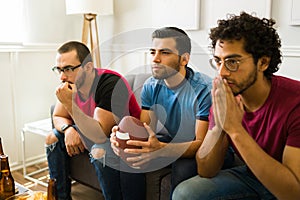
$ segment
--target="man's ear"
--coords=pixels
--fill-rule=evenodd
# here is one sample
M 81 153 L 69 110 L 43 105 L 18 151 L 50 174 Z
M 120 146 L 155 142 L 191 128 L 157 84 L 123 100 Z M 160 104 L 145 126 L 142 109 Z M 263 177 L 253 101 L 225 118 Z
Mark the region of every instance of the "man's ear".
M 258 61 L 258 69 L 261 71 L 265 71 L 268 67 L 270 63 L 271 58 L 267 56 L 265 56 L 261 57 Z
M 189 53 L 185 53 L 181 55 L 182 59 L 181 62 L 182 60 L 182 65 L 184 66 L 188 64 L 190 58 L 190 54 Z
M 92 71 L 94 67 L 93 62 L 88 62 L 88 64 L 87 62 L 83 68 L 87 71 Z

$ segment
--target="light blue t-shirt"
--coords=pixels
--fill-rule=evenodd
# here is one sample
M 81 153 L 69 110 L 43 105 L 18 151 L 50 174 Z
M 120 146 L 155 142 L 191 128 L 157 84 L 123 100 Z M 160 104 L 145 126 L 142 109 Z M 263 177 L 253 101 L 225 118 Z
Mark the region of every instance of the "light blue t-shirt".
M 158 131 L 157 136 L 160 141 L 167 142 L 179 142 L 190 141 L 195 138 L 195 125 L 196 119 L 208 121 L 209 112 L 211 105 L 211 87 L 212 79 L 208 76 L 199 72 L 195 72 L 190 68 L 186 66 L 186 71 L 187 71 L 185 79 L 182 83 L 175 88 L 168 88 L 163 80 L 159 80 L 151 77 L 145 82 L 141 93 L 142 109 L 155 111 L 154 112 L 157 118 L 164 128 L 164 130 Z

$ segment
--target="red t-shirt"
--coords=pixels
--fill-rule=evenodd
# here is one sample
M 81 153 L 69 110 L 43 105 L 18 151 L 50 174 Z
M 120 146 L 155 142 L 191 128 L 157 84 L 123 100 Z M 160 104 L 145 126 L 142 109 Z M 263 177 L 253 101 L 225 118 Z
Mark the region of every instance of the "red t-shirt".
M 269 96 L 263 106 L 256 111 L 251 113 L 247 112 L 243 118 L 243 125 L 246 130 L 264 151 L 280 162 L 282 161 L 283 150 L 286 145 L 300 148 L 300 82 L 298 81 L 283 77 L 273 75 L 271 89 Z M 210 115 L 210 127 L 214 127 L 213 117 L 214 116 Z M 236 152 L 239 153 L 232 142 L 231 142 Z

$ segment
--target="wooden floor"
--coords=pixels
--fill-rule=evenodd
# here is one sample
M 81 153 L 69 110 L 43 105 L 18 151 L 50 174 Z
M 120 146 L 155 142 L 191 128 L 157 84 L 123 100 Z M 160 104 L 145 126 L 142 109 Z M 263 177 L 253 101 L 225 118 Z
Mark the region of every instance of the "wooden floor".
M 101 192 L 95 190 L 81 184 L 75 182 L 75 183 L 72 184 L 72 190 L 71 194 L 73 200 L 104 200 L 104 199 Z M 28 180 L 23 177 L 23 173 L 22 170 L 18 170 L 12 172 L 13 177 L 15 181 L 23 185 L 27 188 L 34 191 L 47 191 L 47 188 L 41 185 Z M 40 173 L 36 175 L 34 175 L 34 178 L 37 178 L 42 181 L 46 183 L 49 178 L 49 175 L 47 170 L 45 171 Z M 27 173 L 30 173 L 34 171 L 38 170 L 47 166 L 47 163 L 43 163 L 37 165 L 31 166 L 27 168 Z

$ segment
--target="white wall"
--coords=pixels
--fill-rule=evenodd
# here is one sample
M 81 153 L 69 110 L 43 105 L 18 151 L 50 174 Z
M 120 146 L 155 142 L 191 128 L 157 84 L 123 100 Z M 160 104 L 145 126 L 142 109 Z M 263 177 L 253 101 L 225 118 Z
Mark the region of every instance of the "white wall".
M 13 49 L 1 48 L 0 51 L 0 66 L 2 74 L 2 78 L 0 80 L 1 87 L 0 122 L 0 131 L 5 153 L 9 155 L 11 166 L 20 165 L 20 161 L 22 160 L 21 147 L 21 137 L 20 133 L 24 123 L 26 123 L 49 117 L 49 106 L 55 102 L 54 90 L 58 82 L 56 77 L 51 71 L 51 67 L 53 64 L 53 59 L 55 55 L 55 51 L 51 49 L 26 47 L 26 48 Z M 26 141 L 27 147 L 27 153 L 28 157 L 39 157 L 44 148 L 44 138 L 29 136 Z
M 299 36 L 300 30 L 300 26 L 290 26 L 291 0 L 281 1 L 283 0 L 260 0 L 263 9 L 257 9 L 261 13 L 266 7 L 265 3 L 271 2 L 271 7 L 270 14 L 277 22 L 276 26 L 282 40 L 283 62 L 281 66 L 282 69 L 277 74 L 282 74 L 293 78 L 300 79 L 300 71 L 298 68 L 300 53 L 300 40 Z M 152 9 L 151 1 L 143 0 L 129 0 L 125 1 L 119 0 L 115 0 L 115 8 L 117 12 L 114 16 L 115 22 L 115 34 L 120 34 L 122 35 L 137 32 L 137 38 L 139 42 L 135 45 L 130 44 L 134 42 L 129 39 L 123 42 L 119 50 L 126 51 L 125 47 L 129 46 L 128 50 L 133 50 L 134 48 L 141 47 L 148 42 L 150 42 L 150 38 L 140 36 L 141 29 L 151 31 L 153 28 L 151 18 L 151 14 L 156 12 L 150 9 Z M 213 72 L 209 69 L 207 61 L 208 55 L 208 51 L 207 47 L 209 44 L 208 35 L 209 29 L 217 23 L 212 24 L 212 20 L 220 10 L 226 14 L 226 10 L 233 11 L 232 6 L 227 7 L 230 1 L 220 0 L 200 0 L 200 29 L 198 30 L 187 31 L 194 43 L 192 55 L 192 63 L 196 65 L 201 70 L 208 74 L 213 75 Z M 253 6 L 253 1 L 249 0 L 245 1 L 231 0 L 231 2 L 235 1 L 244 6 L 241 6 L 242 10 L 247 10 Z M 132 60 L 126 61 L 120 59 L 120 62 L 115 63 L 112 67 L 119 67 L 123 65 L 128 66 L 127 62 L 132 62 Z M 169 0 L 164 0 L 167 2 L 173 2 Z M 214 4 L 214 2 L 221 2 L 218 4 Z M 185 12 L 183 8 L 181 12 Z
M 52 74 L 50 69 L 54 62 L 56 48 L 62 43 L 68 40 L 81 40 L 82 16 L 65 15 L 65 5 L 63 0 L 24 0 L 26 8 L 25 18 L 26 32 L 23 46 L 4 46 L 0 44 L 0 66 L 2 73 L 1 83 L 0 126 L 0 132 L 3 139 L 5 151 L 10 155 L 11 165 L 18 167 L 21 163 L 21 144 L 20 131 L 25 123 L 49 117 L 49 106 L 55 101 L 54 90 L 58 82 L 57 78 Z M 114 0 L 114 16 L 98 16 L 98 27 L 101 50 L 102 66 L 114 69 L 124 74 L 134 71 L 149 71 L 147 52 L 150 45 L 150 34 L 156 27 L 152 23 L 152 14 L 160 14 L 164 17 L 173 17 L 163 13 L 156 13 L 155 9 L 157 5 L 153 5 L 153 1 L 145 0 Z M 298 36 L 300 32 L 300 26 L 290 26 L 290 0 L 264 0 L 272 2 L 271 15 L 277 22 L 277 28 L 282 39 L 283 61 L 282 68 L 278 73 L 300 80 L 300 71 L 298 67 L 300 60 L 300 40 Z M 209 43 L 208 36 L 209 28 L 215 25 L 212 21 L 219 11 L 232 11 L 232 7 L 227 7 L 229 1 L 215 0 L 200 0 L 200 25 L 198 30 L 187 31 L 192 38 L 193 44 L 191 66 L 213 76 L 214 72 L 210 69 L 207 61 L 209 56 L 207 47 Z M 31 135 L 28 139 L 27 160 L 44 155 L 43 138 Z M 245 10 L 252 6 L 252 0 L 239 1 L 239 5 Z M 172 3 L 172 0 L 160 0 Z M 190 11 L 182 9 L 182 13 Z
M 156 28 L 153 24 L 152 17 L 153 14 L 161 15 L 165 18 L 173 16 L 162 13 L 156 13 L 155 11 L 159 5 L 153 5 L 157 1 L 139 0 L 114 0 L 114 16 L 98 16 L 98 20 L 99 38 L 102 45 L 101 50 L 102 66 L 116 69 L 124 74 L 131 69 L 144 65 L 145 58 L 140 58 L 141 50 L 147 50 L 150 44 L 150 33 Z M 209 44 L 208 35 L 209 29 L 215 25 L 218 17 L 226 18 L 225 13 L 242 10 L 250 11 L 253 7 L 258 15 L 263 15 L 268 3 L 271 3 L 270 13 L 265 13 L 268 14 L 277 21 L 277 28 L 282 40 L 282 48 L 284 56 L 288 57 L 291 55 L 299 57 L 300 45 L 300 40 L 298 36 L 300 32 L 300 26 L 293 26 L 289 25 L 291 16 L 291 0 L 254 0 L 247 0 L 243 1 L 235 0 L 200 0 L 200 26 L 199 30 L 187 31 L 195 44 L 193 50 L 194 54 L 203 58 L 199 63 L 199 59 L 194 59 L 196 64 L 200 64 L 202 69 L 207 63 L 207 47 Z M 29 35 L 25 41 L 29 43 L 54 43 L 59 44 L 67 40 L 73 39 L 80 40 L 81 36 L 82 17 L 73 15 L 65 15 L 65 5 L 63 0 L 47 0 L 43 1 L 33 0 L 26 0 L 29 19 Z M 297 63 L 293 63 L 287 62 L 293 65 L 288 68 L 295 68 Z M 162 2 L 175 2 L 175 0 L 162 0 Z M 285 70 L 289 76 L 295 77 L 295 73 L 290 74 Z M 137 52 L 137 57 L 133 56 L 133 52 Z M 282 67 L 284 67 L 286 58 L 284 58 Z M 189 12 L 189 11 L 182 8 L 182 12 Z M 206 73 L 211 73 L 208 68 Z M 55 15 L 51 14 L 55 11 Z

